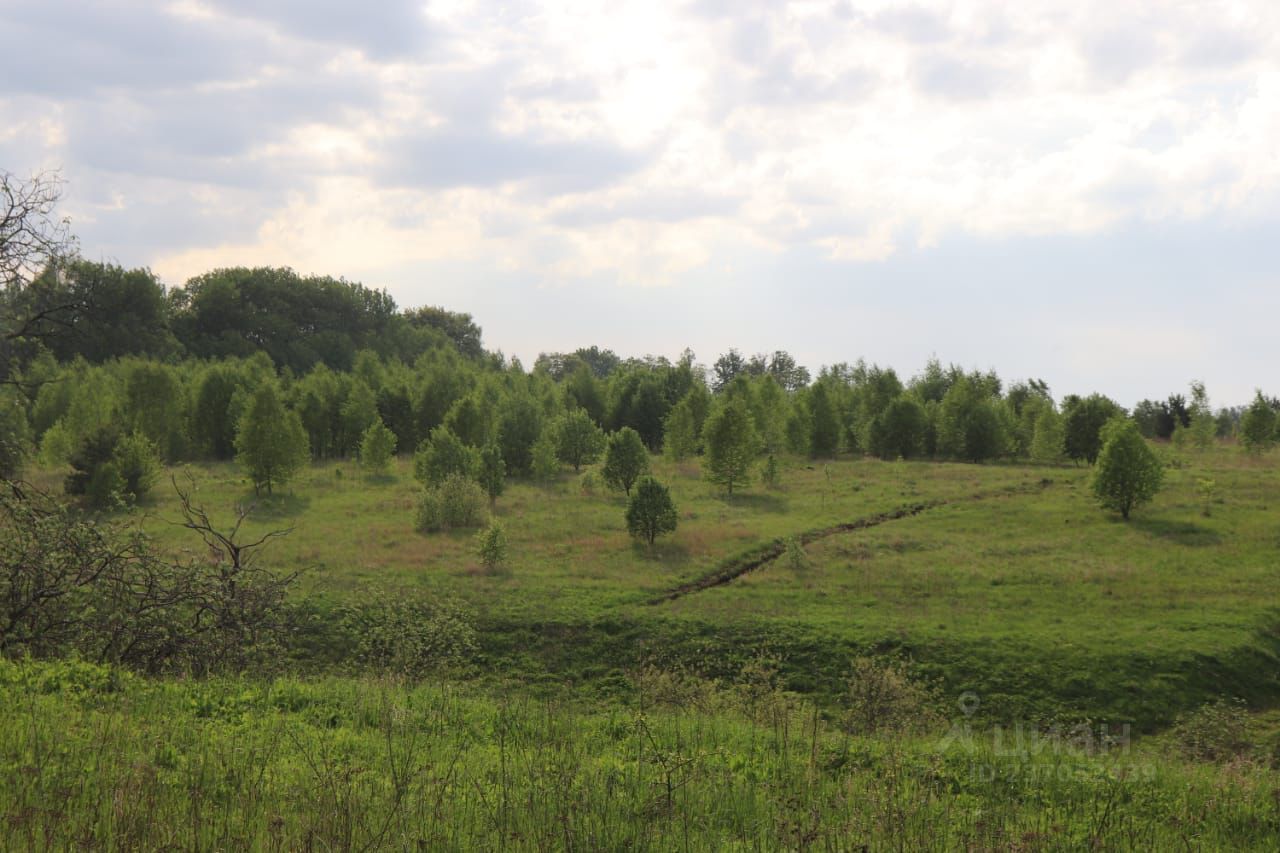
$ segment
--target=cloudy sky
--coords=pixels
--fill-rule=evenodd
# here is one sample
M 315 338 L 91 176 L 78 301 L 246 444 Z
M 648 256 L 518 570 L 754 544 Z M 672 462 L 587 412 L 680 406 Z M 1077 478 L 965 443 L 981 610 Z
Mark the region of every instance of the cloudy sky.
M 1048 380 L 1056 394 L 1103 389 L 1127 404 L 1205 379 L 1216 404 L 1242 403 L 1258 384 L 1280 393 L 1280 5 L 1272 0 L 966 0 L 901 3 L 881 0 L 503 3 L 317 0 L 0 0 L 0 168 L 19 173 L 56 166 L 67 183 L 65 205 L 86 256 L 152 268 L 171 286 L 213 266 L 280 264 L 386 287 L 401 305 L 438 304 L 475 314 L 489 346 L 529 361 L 540 351 L 600 343 L 624 354 L 676 354 L 688 345 L 706 362 L 732 345 L 748 353 L 785 347 L 809 366 L 863 357 L 913 374 L 928 357 Z

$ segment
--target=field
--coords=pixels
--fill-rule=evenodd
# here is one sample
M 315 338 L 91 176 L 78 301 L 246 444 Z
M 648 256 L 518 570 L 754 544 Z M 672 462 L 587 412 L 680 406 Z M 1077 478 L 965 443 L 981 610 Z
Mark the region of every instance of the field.
M 679 530 L 650 549 L 627 538 L 622 498 L 565 471 L 559 483 L 512 483 L 495 508 L 511 539 L 510 569 L 493 575 L 480 569 L 470 532 L 421 534 L 412 529 L 418 488 L 404 459 L 391 476 L 370 481 L 353 464 L 315 465 L 284 492 L 258 501 L 246 533 L 292 527 L 263 557 L 279 567 L 305 569 L 296 597 L 312 615 L 284 676 L 204 681 L 152 681 L 83 664 L 3 664 L 0 760 L 8 832 L 24 846 L 215 849 L 704 849 L 887 849 L 1272 848 L 1280 830 L 1280 791 L 1268 766 L 1275 751 L 1280 641 L 1280 474 L 1275 463 L 1223 447 L 1174 457 L 1162 493 L 1127 524 L 1095 507 L 1084 468 L 908 462 L 787 460 L 779 487 L 720 497 L 691 464 L 654 463 L 679 507 Z M 340 609 L 381 595 L 407 601 L 455 600 L 474 622 L 478 648 L 471 661 L 415 685 L 361 670 L 331 631 Z M 1249 749 L 1225 764 L 1190 759 L 1172 723 L 1216 698 L 1246 701 Z M 166 482 L 132 517 L 172 553 L 200 558 Z M 255 496 L 234 466 L 192 466 L 201 503 L 222 521 Z M 870 666 L 908 706 L 907 719 L 858 695 L 856 668 Z

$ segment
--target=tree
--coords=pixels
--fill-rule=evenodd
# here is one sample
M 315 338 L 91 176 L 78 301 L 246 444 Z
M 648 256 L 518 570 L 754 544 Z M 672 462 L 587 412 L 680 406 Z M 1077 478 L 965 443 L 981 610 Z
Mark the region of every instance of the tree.
M 396 435 L 379 419 L 365 430 L 359 446 L 359 455 L 360 463 L 369 474 L 381 475 L 387 472 L 396 447 Z
M 651 546 L 658 535 L 674 532 L 677 526 L 677 513 L 668 488 L 652 477 L 646 476 L 637 481 L 635 494 L 630 496 L 625 516 L 628 530 L 632 536 L 643 540 Z
M 17 476 L 31 452 L 31 434 L 26 411 L 18 392 L 12 388 L 0 387 L 0 479 L 7 479 Z
M 263 382 L 254 393 L 247 410 L 241 418 L 236 438 L 237 459 L 245 469 L 258 494 L 264 487 L 269 495 L 275 486 L 288 482 L 310 459 L 310 450 L 308 439 L 297 412 L 284 409 L 274 382 Z
M 1117 511 L 1127 520 L 1134 508 L 1151 500 L 1159 489 L 1163 476 L 1163 465 L 1142 436 L 1136 423 L 1126 417 L 1116 417 L 1106 423 L 1101 432 L 1102 446 L 1098 455 L 1092 485 L 1095 496 L 1103 507 Z
M 1125 414 L 1124 409 L 1108 398 L 1100 394 L 1093 394 L 1086 398 L 1071 396 L 1064 399 L 1064 448 L 1068 456 L 1075 461 L 1085 460 L 1092 465 L 1096 460 L 1102 444 L 1101 431 L 1104 425 L 1113 418 Z
M 681 461 L 695 454 L 698 448 L 698 436 L 692 401 L 686 396 L 671 409 L 664 423 L 664 451 L 673 461 Z
M 28 288 L 33 278 L 59 259 L 74 255 L 75 247 L 67 218 L 58 218 L 55 211 L 61 198 L 62 182 L 55 172 L 42 172 L 25 180 L 0 170 L 0 383 L 19 384 L 22 380 L 19 372 L 25 360 L 34 355 L 39 343 L 47 343 L 65 332 L 66 325 L 81 312 L 82 307 L 69 294 L 57 293 L 50 299 L 41 299 Z
M 480 465 L 477 478 L 488 497 L 491 508 L 496 504 L 496 499 L 503 493 L 505 486 L 505 465 L 500 447 L 494 442 L 490 442 L 480 451 Z
M 820 381 L 813 386 L 808 397 L 809 427 L 809 448 L 812 456 L 822 458 L 830 458 L 835 456 L 838 449 L 840 426 L 839 418 L 831 401 L 826 382 Z
M 598 460 L 605 447 L 605 436 L 585 409 L 578 408 L 562 415 L 552 423 L 551 432 L 555 439 L 556 454 L 560 461 L 573 466 L 575 472 L 580 471 L 582 465 L 591 464 Z
M 556 443 L 552 435 L 545 431 L 535 442 L 531 451 L 531 472 L 535 480 L 545 484 L 553 482 L 560 470 L 560 460 L 557 454 Z
M 899 397 L 871 421 L 869 450 L 883 459 L 890 460 L 898 458 L 908 459 L 918 454 L 923 444 L 927 423 L 927 417 L 923 407 L 911 397 L 903 395 Z
M 486 571 L 492 574 L 496 573 L 505 568 L 508 557 L 508 541 L 504 527 L 499 519 L 491 519 L 489 525 L 477 534 L 475 540 L 476 553 Z
M 1276 441 L 1276 414 L 1260 390 L 1256 392 L 1254 401 L 1247 407 L 1241 417 L 1239 432 L 1240 440 L 1246 450 L 1252 454 L 1260 454 L 1270 449 Z
M 498 437 L 507 471 L 511 475 L 521 476 L 530 473 L 532 462 L 532 448 L 543 430 L 543 413 L 536 400 L 527 393 L 520 393 L 506 399 L 501 405 L 499 418 Z
M 713 366 L 714 377 L 712 381 L 712 388 L 718 394 L 730 385 L 737 376 L 746 370 L 746 361 L 737 349 L 731 348 L 728 353 L 721 355 L 716 361 Z
M 616 488 L 621 488 L 629 497 L 631 488 L 639 477 L 649 470 L 649 455 L 639 434 L 631 427 L 624 427 L 609 437 L 602 472 L 605 481 Z
M 1054 464 L 1062 461 L 1064 457 L 1064 434 L 1062 417 L 1052 405 L 1045 405 L 1036 419 L 1030 449 L 1030 455 L 1033 460 L 1042 464 Z
M 977 463 L 998 455 L 1005 444 L 1003 426 L 994 408 L 989 387 L 976 375 L 961 375 L 950 385 L 939 407 L 938 439 L 939 451 L 945 455 Z
M 357 451 L 367 430 L 376 423 L 380 423 L 375 395 L 373 391 L 363 380 L 357 379 L 350 386 L 340 409 L 338 438 L 339 452 L 344 455 Z
M 428 440 L 421 444 L 414 457 L 414 477 L 428 486 L 437 486 L 453 473 L 469 479 L 474 477 L 479 467 L 479 454 L 475 449 L 467 446 L 447 427 L 440 426 L 433 430 Z
M 91 507 L 109 508 L 121 502 L 134 503 L 146 494 L 154 483 L 159 466 L 154 445 L 142 434 L 122 435 L 113 427 L 101 427 L 86 437 L 71 455 L 69 461 L 72 471 L 65 479 L 64 488 L 67 494 L 84 496 Z
M 712 482 L 724 487 L 728 495 L 732 495 L 734 484 L 744 482 L 759 451 L 759 442 L 752 420 L 743 401 L 737 398 L 718 406 L 707 419 L 704 429 L 706 478 Z
M 1199 381 L 1191 382 L 1192 401 L 1189 410 L 1190 417 L 1189 436 L 1191 442 L 1198 450 L 1203 451 L 1208 449 L 1213 445 L 1217 430 L 1217 423 L 1209 403 L 1204 383 Z

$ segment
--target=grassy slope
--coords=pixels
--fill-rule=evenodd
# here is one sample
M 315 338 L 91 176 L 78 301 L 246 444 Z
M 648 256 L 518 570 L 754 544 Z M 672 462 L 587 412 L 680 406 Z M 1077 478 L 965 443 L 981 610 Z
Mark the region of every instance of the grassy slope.
M 1273 772 L 1252 765 L 1198 766 L 1161 754 L 1153 744 L 1092 755 L 1058 743 L 1019 751 L 995 731 L 978 728 L 970 739 L 848 737 L 796 699 L 778 694 L 719 694 L 712 710 L 567 704 L 442 685 L 410 688 L 372 680 L 155 682 L 75 663 L 25 664 L 0 661 L 0 825 L 14 849 L 548 849 L 872 849 L 1274 849 L 1280 818 Z
M 272 559 L 284 565 L 310 567 L 303 590 L 320 601 L 337 602 L 377 586 L 464 599 L 480 614 L 488 668 L 520 678 L 610 686 L 640 660 L 654 659 L 719 674 L 735 673 L 744 660 L 762 652 L 780 658 L 791 688 L 831 695 L 839 692 L 849 657 L 867 649 L 905 650 L 952 694 L 974 689 L 994 716 L 1101 716 L 1154 726 L 1218 693 L 1241 694 L 1262 705 L 1278 696 L 1274 602 L 1280 585 L 1279 477 L 1273 460 L 1257 463 L 1222 448 L 1169 473 L 1166 489 L 1128 525 L 1092 505 L 1083 469 L 844 460 L 828 464 L 792 460 L 784 467 L 783 488 L 722 499 L 699 479 L 696 465 L 657 464 L 659 477 L 670 483 L 681 514 L 681 529 L 650 552 L 627 539 L 621 495 L 583 495 L 569 476 L 551 488 L 513 483 L 498 505 L 512 541 L 513 567 L 509 577 L 478 573 L 468 533 L 421 535 L 411 530 L 416 489 L 403 459 L 392 482 L 366 483 L 352 466 L 315 466 L 286 494 L 261 507 L 250 529 L 294 525 L 295 534 L 273 546 Z M 918 515 L 809 544 L 810 567 L 798 572 L 779 560 L 729 583 L 657 605 L 652 599 L 772 540 L 925 501 L 951 501 Z M 222 513 L 247 496 L 246 484 L 232 465 L 196 467 L 203 502 Z M 183 532 L 162 522 L 177 516 L 169 491 L 160 487 L 145 524 L 172 550 L 192 546 Z M 1215 480 L 1219 497 L 1205 518 L 1195 482 L 1206 474 Z

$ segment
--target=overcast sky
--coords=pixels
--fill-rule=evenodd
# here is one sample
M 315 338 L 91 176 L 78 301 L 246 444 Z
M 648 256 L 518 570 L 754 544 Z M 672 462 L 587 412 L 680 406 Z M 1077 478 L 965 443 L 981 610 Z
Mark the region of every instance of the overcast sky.
M 928 357 L 1047 380 L 1056 394 L 1103 390 L 1127 405 L 1205 380 L 1215 404 L 1243 403 L 1258 385 L 1280 392 L 1280 4 L 1272 0 L 969 0 L 965 2 L 665 2 L 499 3 L 318 0 L 185 0 L 179 3 L 77 0 L 0 0 L 0 168 L 19 173 L 56 166 L 66 181 L 65 206 L 87 257 L 150 267 L 170 286 L 215 266 L 280 264 L 386 287 L 402 306 L 437 304 L 476 315 L 488 345 L 531 362 L 538 352 L 598 344 L 625 354 L 677 354 L 688 345 L 707 363 L 732 345 L 747 353 L 786 348 L 808 367 L 861 357 L 914 374 Z

